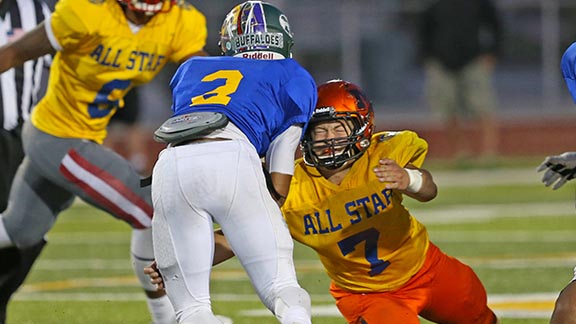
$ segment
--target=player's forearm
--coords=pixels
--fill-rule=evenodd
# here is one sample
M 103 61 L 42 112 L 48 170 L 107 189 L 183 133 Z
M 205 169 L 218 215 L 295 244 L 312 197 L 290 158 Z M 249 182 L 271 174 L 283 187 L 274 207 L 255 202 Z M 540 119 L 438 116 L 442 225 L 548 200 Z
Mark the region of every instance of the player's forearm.
M 4 72 L 14 67 L 20 66 L 25 62 L 29 60 L 34 59 L 46 54 L 55 53 L 46 34 L 44 27 L 44 23 L 41 24 L 15 41 L 0 47 L 0 73 Z
M 410 196 L 415 199 L 422 202 L 426 202 L 434 199 L 437 195 L 437 186 L 433 180 L 432 175 L 428 171 L 424 169 L 419 169 L 422 174 L 422 186 L 419 191 L 415 193 L 411 193 Z
M 213 265 L 216 265 L 233 257 L 234 253 L 232 250 L 223 233 L 222 230 L 217 230 L 214 232 L 215 242 L 215 249 L 214 256 Z
M 271 175 L 273 185 L 278 196 L 279 197 L 275 197 L 275 198 L 279 206 L 282 206 L 288 194 L 291 180 L 292 176 L 285 174 L 273 172 Z
M 1 47 L 0 48 L 0 73 L 2 73 L 6 71 L 15 66 L 18 66 L 19 59 L 18 58 L 18 53 L 12 46 L 6 45 Z
M 421 202 L 425 202 L 429 201 L 433 199 L 437 196 L 437 186 L 434 181 L 431 174 L 427 170 L 423 169 L 418 169 L 421 183 L 417 191 L 411 190 L 404 190 L 404 194 L 409 196 L 412 198 L 417 200 Z

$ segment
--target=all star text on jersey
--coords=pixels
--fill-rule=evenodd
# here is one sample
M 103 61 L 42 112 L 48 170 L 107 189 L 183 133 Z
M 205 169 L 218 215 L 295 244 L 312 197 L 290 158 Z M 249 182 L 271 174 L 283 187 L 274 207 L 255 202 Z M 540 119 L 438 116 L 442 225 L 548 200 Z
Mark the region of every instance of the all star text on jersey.
M 110 47 L 106 47 L 100 44 L 92 51 L 93 52 L 89 55 L 101 65 L 106 66 L 110 66 L 116 68 L 121 68 L 129 70 L 148 71 L 155 71 L 163 66 L 166 57 L 162 55 L 158 55 L 142 51 L 131 51 L 127 54 L 123 53 L 123 49 L 117 49 Z M 121 65 L 124 63 L 125 66 Z

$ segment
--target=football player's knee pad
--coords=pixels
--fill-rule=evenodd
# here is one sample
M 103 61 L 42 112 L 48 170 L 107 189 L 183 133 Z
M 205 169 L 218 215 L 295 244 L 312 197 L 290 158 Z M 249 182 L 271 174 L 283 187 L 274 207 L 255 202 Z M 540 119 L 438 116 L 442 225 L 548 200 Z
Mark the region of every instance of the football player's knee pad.
M 156 259 L 157 265 L 159 269 L 172 267 L 177 264 L 176 255 L 174 249 L 174 244 L 169 226 L 164 216 L 162 215 L 158 215 L 154 217 L 152 221 L 154 229 L 153 231 L 153 247 L 156 255 Z
M 31 187 L 30 183 L 37 181 L 42 181 L 31 175 L 27 175 L 25 171 L 24 177 L 30 177 L 30 179 L 24 179 L 20 176 L 15 177 L 14 182 L 19 184 L 12 194 L 21 197 L 34 197 L 32 204 L 28 203 L 28 199 L 14 200 L 2 214 L 2 219 L 5 229 L 13 244 L 20 249 L 29 248 L 41 242 L 46 234 L 53 226 L 59 212 L 64 210 L 70 206 L 74 200 L 72 195 L 61 193 L 55 193 L 53 197 L 50 193 L 43 192 L 39 194 Z
M 132 233 L 131 242 L 131 253 L 136 256 L 143 259 L 154 259 L 152 229 L 148 228 L 146 229 L 133 229 Z
M 150 277 L 144 273 L 143 269 L 151 264 L 154 260 L 152 237 L 152 232 L 150 228 L 149 229 L 139 230 L 134 229 L 132 233 L 131 246 L 131 259 L 133 268 L 143 288 L 148 291 L 155 291 L 156 289 L 155 285 L 150 282 Z
M 186 286 L 180 282 L 184 280 L 184 277 L 178 264 L 174 248 L 174 244 L 167 221 L 161 214 L 153 218 L 153 242 L 157 266 L 164 280 L 166 288 L 169 284 L 175 296 L 186 296 L 188 291 L 179 289 Z
M 309 294 L 303 289 L 294 285 L 293 287 L 286 287 L 280 290 L 274 304 L 274 313 L 279 320 L 283 323 L 285 323 L 287 319 L 296 316 L 301 316 L 306 317 L 309 319 L 311 315 L 311 300 Z
M 144 273 L 144 268 L 148 266 L 152 263 L 153 259 L 140 259 L 132 253 L 131 257 L 133 269 L 137 276 L 140 283 L 144 290 L 152 292 L 156 290 L 156 286 L 150 282 L 151 278 L 148 275 Z
M 3 221 L 4 228 L 13 245 L 20 249 L 29 248 L 43 241 L 45 235 L 54 224 L 54 217 L 45 217 L 45 214 L 38 215 L 32 214 L 24 216 L 21 214 L 14 212 L 9 215 L 3 216 L 0 221 Z M 29 225 L 34 224 L 34 227 Z

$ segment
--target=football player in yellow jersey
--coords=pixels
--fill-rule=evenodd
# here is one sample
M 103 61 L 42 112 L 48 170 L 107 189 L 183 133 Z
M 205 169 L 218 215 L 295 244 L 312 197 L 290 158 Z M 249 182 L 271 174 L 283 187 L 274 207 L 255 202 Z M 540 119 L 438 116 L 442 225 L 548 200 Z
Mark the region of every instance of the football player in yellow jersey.
M 373 110 L 370 102 L 357 85 L 341 80 L 333 80 L 318 87 L 318 103 L 302 142 L 303 158 L 297 161 L 288 196 L 282 210 L 293 238 L 316 251 L 332 282 L 330 289 L 339 309 L 349 323 L 381 324 L 386 323 L 419 324 L 418 314 L 432 322 L 481 324 L 498 323 L 495 314 L 488 308 L 486 290 L 470 267 L 445 254 L 429 241 L 426 229 L 402 204 L 404 196 L 425 202 L 436 197 L 437 188 L 430 173 L 421 168 L 427 151 L 427 143 L 411 131 L 373 133 Z
M 131 251 L 134 268 L 148 297 L 153 323 L 175 323 L 174 312 L 166 296 L 156 291 L 141 270 L 153 257 L 151 230 L 152 207 L 150 188 L 140 188 L 140 178 L 129 162 L 101 145 L 111 116 L 123 106 L 123 96 L 133 87 L 149 82 L 167 62 L 182 62 L 194 55 L 205 55 L 206 23 L 204 15 L 191 5 L 175 0 L 59 0 L 51 17 L 17 40 L 0 48 L 0 73 L 50 52 L 55 54 L 46 95 L 33 110 L 30 123 L 25 124 L 23 132 L 23 144 L 26 156 L 19 169 L 12 186 L 7 210 L 0 216 L 0 248 L 17 247 L 18 253 L 0 253 L 0 262 L 5 272 L 13 272 L 16 264 L 29 257 L 23 251 L 32 246 L 43 245 L 43 237 L 53 225 L 59 213 L 69 207 L 76 197 L 125 221 L 133 227 Z M 0 286 L 11 284 L 3 282 L 0 273 Z
M 342 80 L 332 80 L 318 87 L 317 105 L 301 143 L 303 158 L 297 160 L 288 195 L 282 209 L 292 237 L 315 250 L 332 281 L 330 291 L 347 322 L 353 324 L 419 324 L 419 316 L 436 323 L 485 324 L 499 323 L 497 317 L 487 305 L 487 293 L 472 268 L 445 254 L 430 241 L 425 227 L 402 204 L 404 195 L 423 202 L 435 199 L 437 188 L 430 173 L 421 168 L 427 153 L 427 142 L 411 131 L 374 133 L 372 104 L 358 86 Z M 165 284 L 154 262 L 144 270 L 161 291 Z M 215 262 L 228 258 L 230 248 L 224 240 L 217 248 Z

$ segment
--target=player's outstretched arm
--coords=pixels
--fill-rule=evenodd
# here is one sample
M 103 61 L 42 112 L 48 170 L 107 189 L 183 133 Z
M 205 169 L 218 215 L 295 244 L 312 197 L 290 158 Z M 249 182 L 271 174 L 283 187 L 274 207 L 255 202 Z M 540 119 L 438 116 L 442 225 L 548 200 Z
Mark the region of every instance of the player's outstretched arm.
M 541 163 L 537 169 L 538 172 L 545 171 L 542 177 L 542 181 L 547 187 L 551 186 L 555 190 L 563 186 L 566 182 L 575 178 L 576 176 L 576 152 L 566 152 L 562 154 L 553 156 L 549 156 Z
M 28 60 L 35 59 L 46 54 L 54 53 L 54 50 L 46 33 L 45 26 L 45 22 L 43 22 L 16 40 L 8 43 L 0 48 L 0 74 L 11 68 L 19 66 Z

